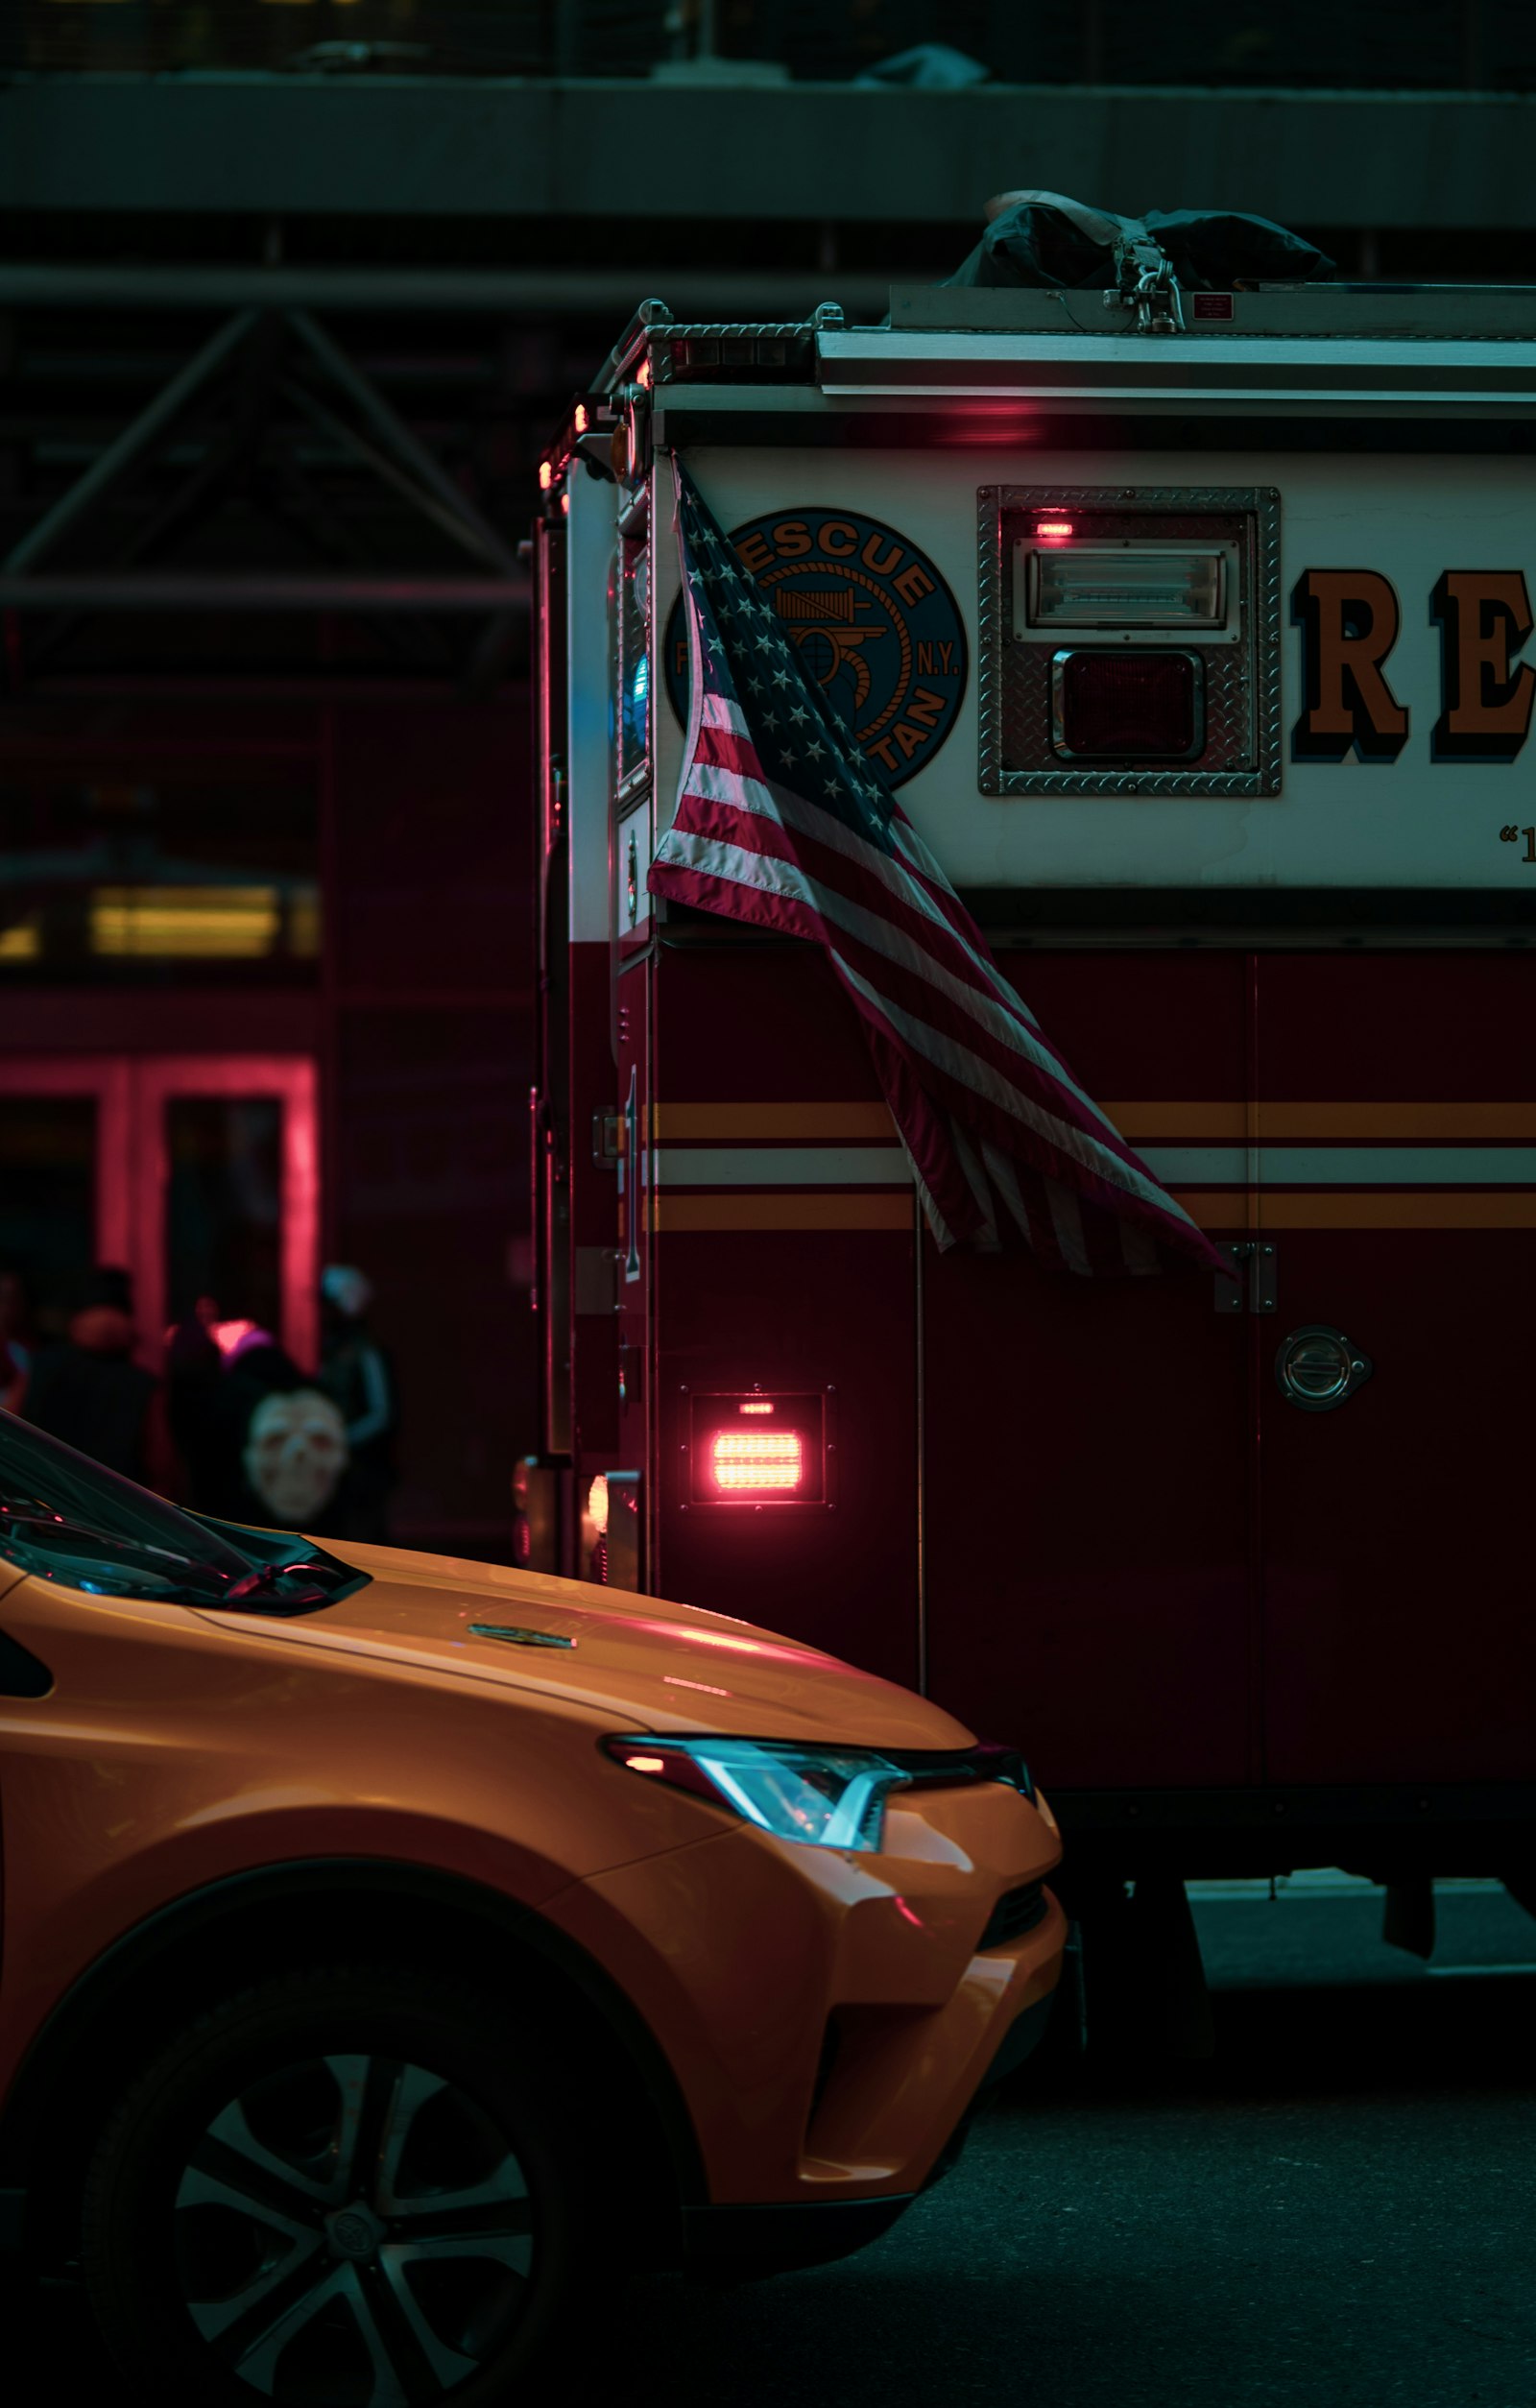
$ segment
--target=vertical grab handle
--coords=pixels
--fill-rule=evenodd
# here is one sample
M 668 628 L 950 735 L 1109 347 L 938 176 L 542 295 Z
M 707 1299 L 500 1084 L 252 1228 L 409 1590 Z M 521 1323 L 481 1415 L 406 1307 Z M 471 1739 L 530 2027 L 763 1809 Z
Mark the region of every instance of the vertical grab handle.
M 642 1276 L 638 1245 L 638 1217 L 641 1207 L 642 1178 L 642 1160 L 639 1140 L 639 1113 L 637 1084 L 637 1065 L 632 1064 L 629 1088 L 624 1108 L 625 1135 L 625 1176 L 627 1249 L 624 1272 L 626 1282 L 636 1282 Z
M 530 1285 L 530 1307 L 536 1314 L 541 1308 L 546 1237 L 543 1225 L 544 1184 L 543 1174 L 542 1100 L 540 1087 L 536 1083 L 529 1088 L 530 1229 L 534 1273 Z

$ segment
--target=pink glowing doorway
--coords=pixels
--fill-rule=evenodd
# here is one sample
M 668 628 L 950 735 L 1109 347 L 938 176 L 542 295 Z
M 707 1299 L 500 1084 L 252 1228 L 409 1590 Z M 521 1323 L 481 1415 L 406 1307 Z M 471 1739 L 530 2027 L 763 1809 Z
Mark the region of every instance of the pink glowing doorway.
M 319 1189 L 315 1063 L 300 1055 L 99 1055 L 0 1058 L 0 1254 L 28 1283 L 43 1316 L 60 1314 L 71 1273 L 94 1262 L 124 1264 L 133 1274 L 143 1359 L 157 1367 L 167 1328 L 204 1294 L 214 1294 L 223 1312 L 263 1320 L 302 1365 L 314 1365 L 318 1346 Z

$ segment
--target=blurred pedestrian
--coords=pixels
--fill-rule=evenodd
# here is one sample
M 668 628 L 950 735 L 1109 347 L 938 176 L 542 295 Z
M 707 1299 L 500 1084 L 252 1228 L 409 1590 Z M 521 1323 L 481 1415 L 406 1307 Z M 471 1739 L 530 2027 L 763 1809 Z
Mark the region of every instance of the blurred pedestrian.
M 65 1342 L 39 1351 L 31 1363 L 23 1402 L 25 1416 L 41 1429 L 114 1471 L 170 1496 L 181 1485 L 158 1381 L 133 1359 L 137 1341 L 131 1273 L 117 1266 L 98 1266 L 76 1286 Z
M 228 1518 L 280 1529 L 326 1529 L 347 1461 L 347 1444 L 341 1413 L 315 1375 L 303 1370 L 274 1335 L 253 1321 L 237 1318 L 214 1321 L 210 1333 L 220 1352 L 223 1364 L 217 1420 L 224 1451 L 220 1477 L 234 1483 Z
M 219 1319 L 217 1301 L 210 1296 L 198 1297 L 192 1312 L 168 1332 L 165 1361 L 166 1410 L 170 1431 L 186 1474 L 186 1501 L 196 1510 L 216 1515 L 228 1513 L 233 1481 L 225 1477 L 225 1463 L 230 1452 L 221 1422 L 221 1385 L 225 1361 L 212 1332 Z
M 386 1544 L 388 1497 L 395 1481 L 396 1388 L 390 1361 L 373 1336 L 367 1318 L 374 1291 L 365 1274 L 352 1266 L 329 1265 L 321 1281 L 323 1336 L 321 1384 L 337 1405 L 345 1421 L 348 1463 L 327 1529 L 336 1536 Z
M 224 1314 L 215 1296 L 199 1297 L 190 1315 L 172 1331 L 166 1351 L 171 1420 L 182 1448 L 195 1506 L 210 1516 L 239 1524 L 317 1529 L 329 1514 L 348 1460 L 343 1416 L 331 1397 L 294 1361 L 274 1334 L 248 1317 Z
M 295 1388 L 270 1388 L 257 1399 L 247 1417 L 241 1462 L 247 1483 L 262 1509 L 262 1518 L 275 1527 L 338 1536 L 338 1505 L 348 1470 L 348 1444 L 342 1413 L 332 1398 L 307 1381 Z

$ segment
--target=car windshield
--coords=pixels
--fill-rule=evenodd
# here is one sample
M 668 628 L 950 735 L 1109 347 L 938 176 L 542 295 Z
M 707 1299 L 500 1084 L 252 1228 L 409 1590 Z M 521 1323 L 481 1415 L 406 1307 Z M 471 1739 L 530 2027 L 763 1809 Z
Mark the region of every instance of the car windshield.
M 365 1583 L 362 1576 L 297 1533 L 252 1530 L 188 1513 L 6 1412 L 0 1412 L 0 1559 L 32 1576 L 91 1594 L 228 1607 L 271 1615 L 310 1611 Z

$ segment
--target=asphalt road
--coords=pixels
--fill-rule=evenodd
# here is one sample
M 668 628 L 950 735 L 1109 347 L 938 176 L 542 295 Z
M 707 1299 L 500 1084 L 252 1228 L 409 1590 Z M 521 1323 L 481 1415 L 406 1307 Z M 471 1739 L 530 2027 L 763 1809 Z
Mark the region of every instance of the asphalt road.
M 916 2408 L 917 2402 L 1047 2408 L 1532 2408 L 1536 2400 L 1536 1924 L 1497 1892 L 1441 1888 L 1437 1951 L 1428 1968 L 1380 1943 L 1380 1894 L 1322 1885 L 1282 1895 L 1203 1894 L 1195 1914 L 1214 1994 L 1218 2053 L 1210 2063 L 1026 2067 L 983 2111 L 962 2164 L 879 2245 L 838 2267 L 723 2292 L 660 2282 L 612 2300 L 608 2379 L 587 2396 L 644 2408 Z M 112 2398 L 64 2293 L 36 2307 L 12 2294 L 5 2302 L 0 2385 L 9 2408 Z M 36 2351 L 36 2381 L 16 2379 Z

